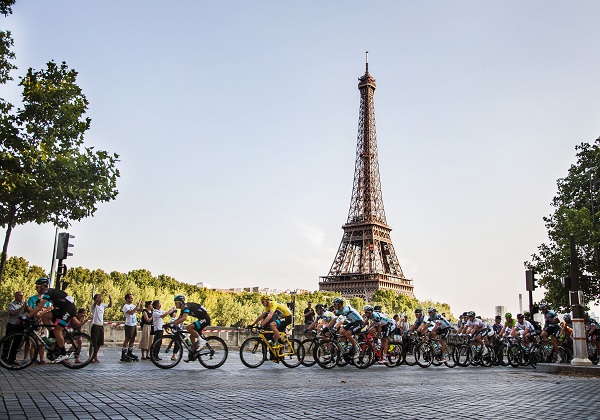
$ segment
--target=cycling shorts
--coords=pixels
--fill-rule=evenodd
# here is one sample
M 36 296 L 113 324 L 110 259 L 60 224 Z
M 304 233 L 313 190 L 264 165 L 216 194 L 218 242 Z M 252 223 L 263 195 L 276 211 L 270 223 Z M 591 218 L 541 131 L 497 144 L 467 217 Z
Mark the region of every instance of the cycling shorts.
M 63 327 L 66 327 L 70 319 L 75 315 L 77 310 L 74 304 L 70 304 L 64 308 L 55 308 L 51 310 L 52 318 L 52 323 L 55 325 L 59 325 Z
M 345 331 L 349 331 L 353 333 L 354 334 L 358 332 L 362 329 L 364 325 L 362 320 L 358 320 L 345 324 L 344 324 L 343 328 Z
M 193 323 L 194 329 L 200 333 L 202 333 L 202 330 L 206 327 L 210 325 L 210 315 L 209 317 L 208 314 L 204 317 L 200 318 Z
M 559 325 L 549 325 L 543 329 L 548 333 L 548 336 L 553 336 L 557 335 L 560 331 L 560 329 Z

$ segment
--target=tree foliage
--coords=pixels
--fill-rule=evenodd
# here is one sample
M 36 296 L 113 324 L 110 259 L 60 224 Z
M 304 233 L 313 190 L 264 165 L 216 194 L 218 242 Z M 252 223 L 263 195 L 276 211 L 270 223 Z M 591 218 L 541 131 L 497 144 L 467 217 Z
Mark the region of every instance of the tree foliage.
M 569 238 L 572 233 L 575 239 L 578 265 L 581 273 L 580 280 L 580 287 L 584 295 L 585 302 L 599 302 L 599 251 L 600 239 L 598 206 L 600 208 L 600 184 L 596 183 L 600 181 L 600 137 L 591 144 L 585 143 L 576 146 L 576 162 L 569 168 L 567 176 L 557 181 L 558 192 L 552 201 L 553 213 L 543 219 L 548 233 L 549 242 L 539 245 L 537 253 L 532 255 L 531 261 L 525 262 L 525 266 L 531 269 L 540 276 L 538 284 L 546 289 L 545 300 L 556 309 L 568 311 L 569 303 L 568 291 L 562 287 L 561 278 L 570 274 L 570 255 Z
M 4 100 L 0 100 L 0 226 L 6 229 L 5 237 L 0 264 L 0 282 L 2 278 L 11 233 L 15 226 L 32 222 L 40 224 L 49 223 L 65 228 L 73 222 L 94 215 L 98 203 L 112 200 L 117 196 L 116 181 L 120 174 L 116 166 L 118 155 L 84 146 L 84 135 L 90 127 L 91 119 L 84 117 L 88 107 L 88 100 L 77 83 L 77 71 L 68 68 L 65 62 L 60 64 L 50 61 L 43 70 L 29 69 L 19 84 L 22 88 L 22 106 L 18 108 Z M 12 79 L 8 73 L 15 68 L 10 61 L 15 55 L 10 51 L 12 39 L 9 32 L 0 32 L 0 84 Z M 4 1 L 0 6 L 0 12 L 10 12 L 11 1 Z
M 201 303 L 207 308 L 213 325 L 232 327 L 246 327 L 265 309 L 260 302 L 261 293 L 242 292 L 238 293 L 201 288 L 194 285 L 180 282 L 166 275 L 153 276 L 147 269 L 133 270 L 127 273 L 113 272 L 107 273 L 102 270 L 91 270 L 79 267 L 69 269 L 64 279 L 69 283 L 67 291 L 74 299 L 77 306 L 87 308 L 91 306 L 93 293 L 106 289 L 108 294 L 113 295 L 113 306 L 105 311 L 105 320 L 124 321 L 122 310 L 125 294 L 133 293 L 135 301 L 152 301 L 159 298 L 166 310 L 173 306 L 173 296 L 184 293 L 188 301 Z M 0 286 L 0 308 L 4 308 L 11 301 L 15 291 L 22 290 L 27 298 L 35 293 L 34 281 L 38 278 L 46 275 L 39 266 L 30 266 L 24 258 L 12 257 L 7 260 L 5 281 Z M 375 295 L 372 303 L 382 305 L 389 315 L 397 313 L 409 315 L 409 319 L 414 320 L 414 308 L 421 307 L 436 306 L 440 312 L 446 312 L 450 317 L 450 307 L 446 304 L 419 300 L 403 295 L 397 295 L 390 291 L 379 291 Z M 304 323 L 303 311 L 309 301 L 331 306 L 333 299 L 339 295 L 332 292 L 313 291 L 296 294 L 280 293 L 272 295 L 273 300 L 283 303 L 295 302 L 295 323 L 299 325 Z M 347 302 L 360 311 L 366 303 L 362 298 L 353 298 Z

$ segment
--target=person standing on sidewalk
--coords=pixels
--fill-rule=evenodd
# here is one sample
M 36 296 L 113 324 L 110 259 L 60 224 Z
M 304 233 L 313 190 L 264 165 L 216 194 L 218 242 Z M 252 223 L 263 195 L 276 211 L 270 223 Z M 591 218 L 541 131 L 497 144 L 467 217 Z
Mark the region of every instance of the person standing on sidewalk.
M 136 313 L 142 311 L 142 301 L 140 300 L 137 305 L 133 304 L 134 296 L 130 293 L 125 294 L 125 303 L 122 310 L 125 316 L 125 339 L 122 346 L 122 354 L 121 361 L 125 362 L 132 361 L 137 361 L 138 357 L 132 353 L 137 331 L 137 318 Z
M 309 301 L 307 304 L 307 308 L 304 309 L 304 315 L 305 325 L 309 326 L 310 325 L 314 322 L 315 317 L 315 313 L 313 308 L 312 307 L 312 302 Z
M 14 300 L 7 305 L 8 316 L 6 328 L 6 335 L 17 332 L 23 332 L 23 326 L 21 321 L 21 317 L 25 316 L 26 306 L 24 300 L 24 295 L 22 291 L 17 291 L 14 295 Z M 21 341 L 19 339 L 19 343 L 13 343 L 19 345 L 13 345 L 9 354 L 4 354 L 8 351 L 2 348 L 2 357 L 10 364 L 16 364 L 16 354 Z
M 145 308 L 142 312 L 140 323 L 141 328 L 142 328 L 140 341 L 139 343 L 139 347 L 141 351 L 141 359 L 143 360 L 150 359 L 150 352 L 151 336 L 153 324 L 152 313 L 153 309 L 152 305 L 152 301 L 145 301 Z
M 161 308 L 161 304 L 159 300 L 152 301 L 153 310 L 152 317 L 154 329 L 154 336 L 153 343 L 151 349 L 156 341 L 162 340 L 163 333 L 164 319 L 165 316 L 173 316 L 174 312 L 175 314 L 177 310 L 174 306 L 168 311 L 163 311 Z M 156 352 L 153 356 L 157 359 L 160 360 Z
M 112 307 L 113 302 L 111 294 L 109 297 L 109 304 L 102 303 L 104 293 L 106 295 L 106 288 L 101 293 L 94 295 L 92 307 L 91 306 L 92 323 L 90 335 L 91 335 L 91 340 L 94 345 L 94 353 L 91 358 L 91 363 L 98 363 L 98 352 L 101 346 L 104 345 L 104 315 L 105 309 Z

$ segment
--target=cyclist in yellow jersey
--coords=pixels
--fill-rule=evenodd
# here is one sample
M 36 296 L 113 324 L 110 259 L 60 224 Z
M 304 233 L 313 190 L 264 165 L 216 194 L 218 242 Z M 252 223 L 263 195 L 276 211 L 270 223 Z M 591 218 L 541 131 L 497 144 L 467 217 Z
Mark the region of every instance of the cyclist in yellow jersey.
M 280 336 L 279 329 L 284 330 L 292 321 L 292 314 L 286 305 L 273 301 L 268 296 L 264 295 L 261 298 L 261 304 L 266 308 L 257 318 L 253 323 L 263 328 L 270 328 L 273 333 L 273 341 L 274 343 L 280 340 Z

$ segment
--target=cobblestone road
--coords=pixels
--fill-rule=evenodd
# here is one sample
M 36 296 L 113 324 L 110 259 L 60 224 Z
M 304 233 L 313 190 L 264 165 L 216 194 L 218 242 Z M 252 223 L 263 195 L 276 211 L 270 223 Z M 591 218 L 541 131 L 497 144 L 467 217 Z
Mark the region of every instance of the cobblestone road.
M 101 363 L 78 370 L 70 370 L 60 365 L 33 366 L 21 371 L 9 371 L 0 368 L 0 390 L 2 397 L 0 419 L 76 418 L 81 419 L 154 419 L 183 418 L 216 419 L 322 419 L 385 418 L 392 415 L 404 419 L 497 418 L 537 419 L 542 418 L 599 419 L 597 408 L 588 401 L 600 394 L 600 378 L 539 373 L 530 368 L 482 367 L 455 368 L 431 367 L 426 369 L 403 366 L 392 369 L 377 365 L 363 371 L 350 366 L 325 371 L 317 366 L 291 369 L 269 362 L 256 369 L 249 369 L 242 365 L 236 351 L 230 352 L 227 362 L 219 369 L 207 370 L 198 363 L 189 364 L 183 363 L 170 370 L 160 370 L 149 361 L 120 364 L 118 349 L 106 349 L 100 355 Z M 278 404 L 266 404 L 267 399 Z

